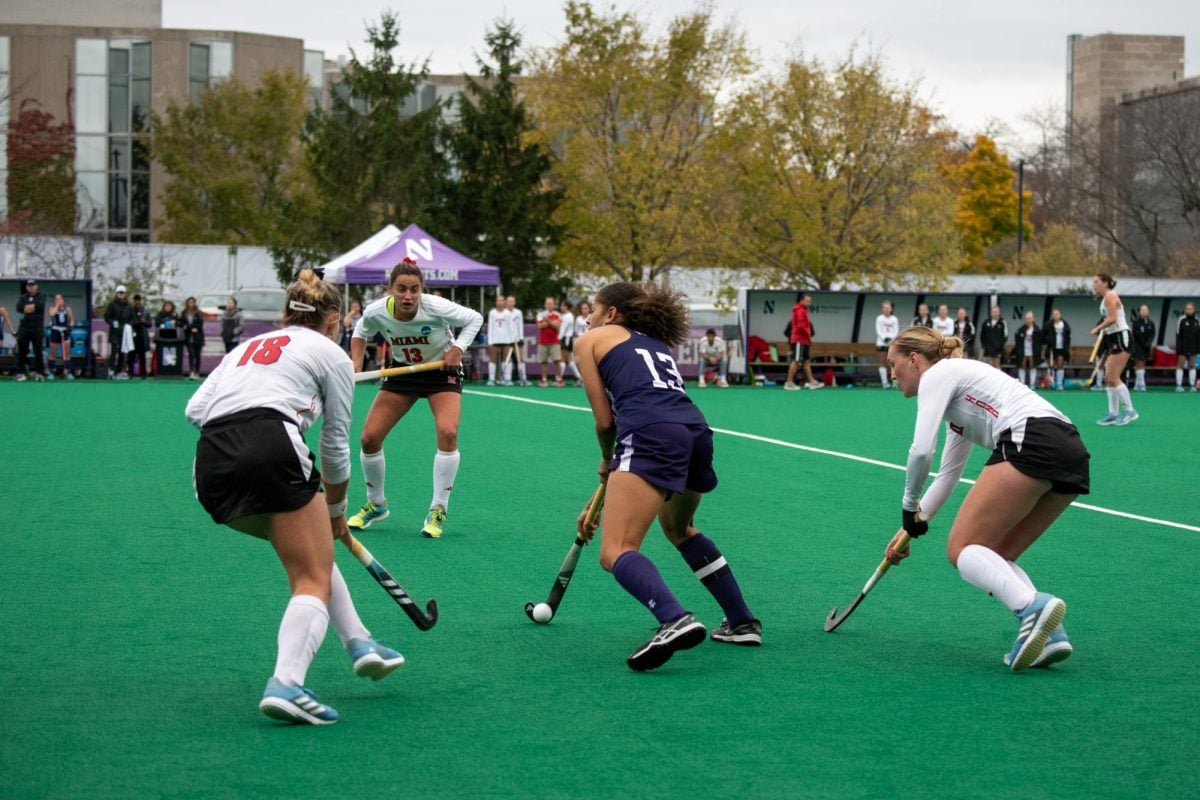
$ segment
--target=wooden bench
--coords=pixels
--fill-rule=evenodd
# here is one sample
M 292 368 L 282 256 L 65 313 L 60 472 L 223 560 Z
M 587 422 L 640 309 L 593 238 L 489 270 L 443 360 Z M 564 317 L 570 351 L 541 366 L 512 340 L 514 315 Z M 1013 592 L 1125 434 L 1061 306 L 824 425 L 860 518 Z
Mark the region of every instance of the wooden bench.
M 864 366 L 874 371 L 878 366 L 877 350 L 874 342 L 858 343 L 836 342 L 814 342 L 809 350 L 814 371 L 827 369 L 844 370 Z M 791 347 L 790 342 L 774 342 L 770 344 L 779 360 L 774 361 L 749 361 L 746 366 L 749 372 L 755 375 L 770 373 L 786 373 L 789 367 Z M 856 372 L 851 376 L 856 383 L 861 383 L 870 372 L 860 374 Z

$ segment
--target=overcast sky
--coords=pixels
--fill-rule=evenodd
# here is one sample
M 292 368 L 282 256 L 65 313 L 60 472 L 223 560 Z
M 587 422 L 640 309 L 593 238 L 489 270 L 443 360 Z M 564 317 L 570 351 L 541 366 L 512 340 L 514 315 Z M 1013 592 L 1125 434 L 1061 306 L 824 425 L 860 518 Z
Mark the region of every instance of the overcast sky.
M 1022 119 L 1030 110 L 1064 102 L 1067 34 L 1128 33 L 1186 36 L 1187 76 L 1200 73 L 1200 3 L 1195 0 L 1011 0 L 1004 2 L 934 2 L 930 0 L 851 0 L 816 2 L 777 0 L 713 0 L 718 20 L 736 20 L 767 65 L 778 64 L 797 46 L 822 58 L 844 54 L 855 41 L 881 51 L 895 79 L 920 81 L 922 95 L 962 133 L 971 135 L 998 120 L 1020 136 L 1029 132 Z M 288 0 L 163 0 L 164 27 L 236 30 L 296 37 L 333 59 L 352 47 L 364 53 L 365 22 L 378 20 L 382 9 L 391 8 L 400 13 L 402 58 L 407 62 L 429 59 L 431 73 L 474 72 L 476 52 L 483 52 L 483 34 L 497 17 L 514 19 L 528 47 L 550 46 L 563 39 L 564 21 L 561 2 L 453 0 L 411 3 L 345 0 L 305 3 Z M 681 0 L 615 2 L 616 7 L 634 11 L 660 33 L 669 17 L 695 9 L 697 3 Z

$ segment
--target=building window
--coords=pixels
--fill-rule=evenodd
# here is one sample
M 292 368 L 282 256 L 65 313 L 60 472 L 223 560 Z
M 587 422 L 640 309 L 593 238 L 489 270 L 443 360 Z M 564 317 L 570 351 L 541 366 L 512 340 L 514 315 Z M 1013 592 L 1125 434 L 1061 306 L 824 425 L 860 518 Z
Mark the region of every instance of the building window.
M 141 136 L 148 130 L 151 100 L 152 52 L 150 42 L 124 39 L 113 40 L 79 39 L 76 43 L 76 90 L 75 94 L 76 144 L 75 160 L 78 204 L 78 229 L 92 231 L 111 241 L 148 241 L 150 224 L 150 166 L 146 146 Z
M 231 76 L 233 71 L 233 42 L 217 41 L 193 42 L 189 44 L 188 82 L 188 92 L 190 101 L 196 103 L 204 91 L 217 82 Z
M 309 101 L 311 109 L 322 109 L 324 105 L 324 60 L 323 51 L 304 50 L 304 73 L 308 81 Z

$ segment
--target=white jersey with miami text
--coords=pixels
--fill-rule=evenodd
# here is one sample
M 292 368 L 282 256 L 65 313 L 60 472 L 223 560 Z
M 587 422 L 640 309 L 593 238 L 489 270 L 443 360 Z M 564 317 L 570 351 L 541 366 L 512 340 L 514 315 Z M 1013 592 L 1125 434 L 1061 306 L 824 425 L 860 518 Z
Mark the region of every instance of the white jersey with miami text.
M 477 312 L 443 297 L 420 293 L 417 311 L 412 320 L 402 321 L 395 318 L 389 309 L 390 295 L 381 298 L 368 305 L 353 332 L 353 338 L 371 341 L 378 332 L 388 343 L 390 361 L 396 365 L 409 365 L 441 359 L 453 344 L 465 353 L 482 327 L 483 317 Z M 453 334 L 453 328 L 462 328 L 457 337 Z
M 910 511 L 921 510 L 931 518 L 941 508 L 960 478 L 973 443 L 994 450 L 1002 433 L 1011 429 L 1012 447 L 1022 448 L 1026 421 L 1033 418 L 1051 418 L 1070 423 L 1069 419 L 1051 404 L 1026 386 L 984 362 L 961 358 L 947 358 L 939 361 L 921 375 L 917 397 L 917 419 L 913 441 L 908 454 L 903 508 Z M 943 420 L 945 423 L 946 437 L 939 473 L 923 497 L 918 497 L 928 475 Z
M 324 413 L 319 445 L 324 479 L 327 483 L 339 483 L 348 479 L 350 472 L 349 432 L 354 385 L 353 365 L 345 351 L 326 336 L 307 327 L 291 326 L 256 336 L 244 342 L 224 357 L 216 369 L 210 373 L 189 401 L 186 408 L 187 420 L 199 428 L 214 420 L 239 412 L 254 409 L 272 409 L 295 421 L 301 432 L 305 431 Z
M 508 344 L 512 341 L 510 337 L 511 329 L 508 319 L 509 312 L 505 309 L 498 309 L 494 308 L 488 311 L 487 322 L 487 339 L 489 344 L 497 345 Z

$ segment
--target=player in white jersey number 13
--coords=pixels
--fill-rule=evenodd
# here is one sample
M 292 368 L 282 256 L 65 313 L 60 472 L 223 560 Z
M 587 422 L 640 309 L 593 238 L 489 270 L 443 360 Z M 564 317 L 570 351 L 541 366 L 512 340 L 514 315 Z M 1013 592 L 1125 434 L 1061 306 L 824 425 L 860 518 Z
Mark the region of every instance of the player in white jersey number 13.
M 902 332 L 889 346 L 888 360 L 903 397 L 918 397 L 916 426 L 907 461 L 907 477 L 902 506 L 902 530 L 914 537 L 922 536 L 960 479 L 973 443 L 993 450 L 990 458 L 963 501 L 950 529 L 946 554 L 965 580 L 996 598 L 1016 615 L 1020 625 L 1016 641 L 1003 661 L 1015 672 L 1030 666 L 1046 666 L 1069 656 L 1072 649 L 1061 623 L 1067 604 L 1051 594 L 1039 591 L 1016 561 L 1079 495 L 1089 493 L 1089 455 L 1070 420 L 1036 393 L 984 362 L 962 358 L 962 341 L 927 328 L 915 327 Z M 921 497 L 943 420 L 946 430 L 941 464 L 934 482 Z M 899 550 L 899 532 L 884 554 L 894 564 L 908 556 L 908 550 Z
M 426 398 L 436 423 L 437 449 L 433 464 L 433 494 L 421 533 L 428 538 L 439 538 L 460 459 L 456 441 L 461 412 L 462 358 L 482 325 L 482 315 L 447 299 L 424 294 L 422 273 L 416 262 L 406 258 L 391 270 L 387 295 L 370 304 L 357 324 L 351 340 L 351 355 L 356 372 L 362 370 L 366 343 L 378 334 L 386 340 L 390 366 L 413 365 L 443 359 L 444 369 L 385 379 L 362 427 L 360 459 L 367 491 L 367 501 L 347 522 L 352 530 L 362 530 L 389 516 L 385 487 L 386 464 L 383 443 L 390 431 L 420 398 Z M 456 337 L 453 328 L 462 328 Z

